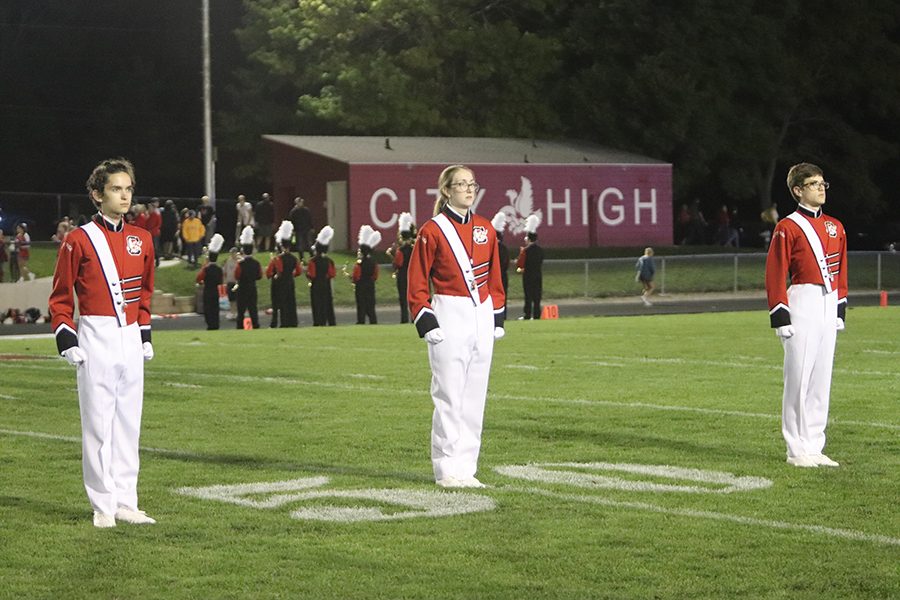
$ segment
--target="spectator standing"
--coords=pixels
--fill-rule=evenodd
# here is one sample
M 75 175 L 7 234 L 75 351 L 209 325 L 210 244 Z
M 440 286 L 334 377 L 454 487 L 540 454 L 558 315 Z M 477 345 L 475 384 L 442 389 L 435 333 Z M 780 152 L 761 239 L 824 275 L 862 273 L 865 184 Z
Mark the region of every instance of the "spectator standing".
M 170 261 L 174 256 L 175 245 L 180 227 L 180 217 L 173 200 L 169 199 L 165 201 L 161 216 L 162 223 L 160 233 L 160 239 L 162 246 L 162 252 L 165 259 Z
M 204 242 L 208 244 L 216 230 L 216 225 L 215 221 L 216 217 L 216 213 L 215 209 L 212 205 L 209 196 L 205 195 L 200 198 L 200 204 L 197 210 L 199 218 L 205 229 L 205 233 Z
M 235 206 L 236 214 L 236 225 L 235 240 L 239 240 L 241 234 L 247 226 L 253 227 L 255 224 L 253 207 L 246 199 L 245 195 L 239 195 Z
M 195 211 L 189 210 L 186 217 L 182 223 L 182 236 L 185 247 L 184 249 L 187 256 L 188 268 L 197 268 L 197 258 L 200 254 L 202 241 L 205 235 L 205 228 L 199 218 L 197 218 Z
M 651 306 L 652 304 L 649 299 L 654 290 L 654 286 L 653 281 L 655 273 L 654 254 L 653 248 L 646 247 L 643 254 L 636 263 L 636 270 L 635 281 L 640 282 L 643 288 L 641 299 L 645 306 Z
M 289 213 L 288 218 L 294 225 L 296 244 L 295 248 L 299 255 L 303 261 L 304 253 L 308 251 L 312 253 L 310 249 L 313 226 L 311 214 L 309 208 L 305 206 L 305 200 L 299 196 L 294 199 L 294 205 Z
M 306 275 L 310 282 L 310 301 L 314 326 L 332 326 L 336 324 L 333 302 L 332 281 L 336 275 L 335 265 L 331 258 L 327 256 L 330 242 L 333 236 L 333 228 L 326 225 L 317 235 L 313 249 L 314 255 L 307 264 Z
M 27 230 L 27 225 L 24 223 L 19 223 L 16 227 L 16 236 L 14 241 L 16 250 L 17 264 L 19 276 L 18 281 L 20 282 L 24 281 L 26 277 L 30 280 L 35 280 L 35 274 L 29 270 L 29 266 L 31 238 Z
M 223 267 L 223 275 L 226 288 L 226 292 L 229 303 L 229 311 L 225 317 L 230 320 L 236 318 L 236 293 L 233 288 L 237 282 L 235 274 L 236 269 L 241 257 L 239 250 L 235 247 L 229 249 L 229 256 Z
M 779 220 L 779 214 L 777 209 L 777 205 L 773 202 L 770 206 L 760 213 L 760 217 L 762 224 L 762 229 L 760 235 L 763 241 L 764 247 L 768 249 L 772 238 L 773 231 Z
M 7 251 L 7 241 L 4 232 L 0 228 L 0 283 L 4 282 L 4 265 L 8 262 L 9 258 Z
M 256 234 L 256 243 L 258 251 L 273 251 L 275 248 L 273 242 L 274 208 L 268 193 L 263 193 L 260 201 L 255 208 Z
M 130 207 L 135 179 L 132 164 L 124 159 L 105 160 L 95 168 L 87 182 L 88 191 L 99 212 L 89 223 L 71 232 L 59 251 L 49 303 L 58 351 L 76 369 L 82 431 L 84 485 L 93 511 L 93 525 L 100 528 L 116 527 L 116 520 L 136 524 L 152 524 L 157 522 L 138 508 L 139 443 L 144 387 L 144 362 L 153 359 L 154 352 L 151 342 L 150 306 L 154 281 L 153 241 L 145 230 L 124 223 L 124 216 Z M 76 295 L 80 314 L 76 331 L 74 312 Z
M 146 227 L 150 234 L 153 242 L 155 259 L 155 266 L 159 267 L 161 252 L 161 238 L 162 218 L 159 207 L 159 198 L 152 198 L 147 207 Z
M 69 232 L 72 228 L 72 224 L 68 216 L 64 216 L 56 225 L 55 232 L 51 238 L 58 248 L 65 239 Z
M 539 215 L 533 214 L 526 218 L 525 229 L 525 246 L 521 247 L 517 262 L 517 272 L 522 274 L 524 297 L 524 314 L 519 320 L 541 319 L 542 279 L 542 265 L 544 258 L 544 252 L 537 242 L 537 229 L 541 222 Z

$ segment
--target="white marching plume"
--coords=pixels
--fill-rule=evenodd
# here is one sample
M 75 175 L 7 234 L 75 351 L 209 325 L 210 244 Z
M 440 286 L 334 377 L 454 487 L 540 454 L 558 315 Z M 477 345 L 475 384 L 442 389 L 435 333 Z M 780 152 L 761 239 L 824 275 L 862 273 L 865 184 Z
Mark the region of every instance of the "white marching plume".
M 504 212 L 500 211 L 495 214 L 491 221 L 491 224 L 497 233 L 503 233 L 506 226 L 507 218 Z
M 328 246 L 334 235 L 334 229 L 330 226 L 326 225 L 321 229 L 316 238 L 314 243 L 324 246 Z
M 398 222 L 399 224 L 399 231 L 404 232 L 411 231 L 413 224 L 413 218 L 409 212 L 402 212 L 399 216 Z
M 292 238 L 294 229 L 293 223 L 287 220 L 283 220 L 277 232 L 276 236 L 276 240 L 289 242 Z
M 358 246 L 369 245 L 368 240 L 374 231 L 371 226 L 366 224 L 366 225 L 361 226 L 358 235 Z
M 371 235 L 368 237 L 367 244 L 370 248 L 375 249 L 381 241 L 382 237 L 381 233 L 377 231 L 372 231 Z
M 532 234 L 536 233 L 536 231 L 541 222 L 540 216 L 536 214 L 531 214 L 526 218 L 525 225 L 524 229 L 526 233 Z
M 211 237 L 210 242 L 208 248 L 209 253 L 218 254 L 221 250 L 224 244 L 224 238 L 221 234 L 217 233 Z
M 241 232 L 239 237 L 239 241 L 241 245 L 253 245 L 254 235 L 253 227 L 247 224 Z

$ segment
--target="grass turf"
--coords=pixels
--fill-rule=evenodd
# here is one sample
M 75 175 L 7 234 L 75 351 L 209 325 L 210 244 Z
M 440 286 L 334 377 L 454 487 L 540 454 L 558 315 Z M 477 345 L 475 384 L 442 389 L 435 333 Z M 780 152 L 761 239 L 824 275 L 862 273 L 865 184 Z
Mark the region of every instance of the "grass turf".
M 160 520 L 157 526 L 94 530 L 81 482 L 78 410 L 73 371 L 55 353 L 51 339 L 0 340 L 0 497 L 0 597 L 194 598 L 198 597 L 435 598 L 890 598 L 900 596 L 900 522 L 896 506 L 900 461 L 897 403 L 900 309 L 853 308 L 838 342 L 827 453 L 842 463 L 840 469 L 798 469 L 786 466 L 780 433 L 781 351 L 763 312 L 514 322 L 495 349 L 479 477 L 493 487 L 472 492 L 496 502 L 493 511 L 382 522 L 341 523 L 293 519 L 290 512 L 304 507 L 380 507 L 389 514 L 401 509 L 373 501 L 320 498 L 261 509 L 176 494 L 177 488 L 329 477 L 328 489 L 434 492 L 428 453 L 431 408 L 426 350 L 410 325 L 287 330 L 159 332 L 154 336 L 157 358 L 147 364 L 140 489 L 142 507 Z M 504 465 L 570 462 L 670 466 L 770 479 L 771 487 L 727 494 L 580 488 L 566 484 L 523 481 L 494 471 Z M 692 484 L 662 474 L 594 473 L 635 482 Z

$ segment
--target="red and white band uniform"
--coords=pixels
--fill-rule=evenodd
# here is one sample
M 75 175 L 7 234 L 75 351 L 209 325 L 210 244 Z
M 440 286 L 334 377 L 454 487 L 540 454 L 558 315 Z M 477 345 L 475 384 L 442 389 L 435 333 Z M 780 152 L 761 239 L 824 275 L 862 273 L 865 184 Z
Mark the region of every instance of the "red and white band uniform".
M 489 220 L 469 212 L 463 216 L 446 206 L 442 213 L 427 222 L 420 230 L 410 258 L 408 273 L 408 299 L 413 320 L 421 338 L 439 327 L 445 336 L 441 343 L 427 345 L 432 374 L 431 391 L 434 407 L 431 438 L 433 471 L 437 482 L 449 477 L 464 481 L 475 476 L 480 451 L 483 417 L 496 328 L 502 327 L 505 296 L 501 280 L 496 233 Z M 459 261 L 450 244 L 455 243 L 463 260 Z M 438 219 L 445 219 L 442 228 Z
M 77 383 L 82 429 L 84 483 L 89 500 L 96 512 L 113 515 L 121 508 L 138 510 L 137 483 L 139 467 L 139 438 L 143 399 L 144 351 L 141 344 L 150 341 L 150 306 L 154 282 L 154 247 L 149 231 L 120 221 L 116 225 L 98 213 L 89 223 L 70 232 L 59 249 L 49 306 L 59 353 L 76 346 L 84 351 L 85 360 L 77 366 Z M 80 316 L 76 330 L 74 311 L 76 294 Z
M 766 262 L 766 285 L 771 326 L 777 328 L 792 325 L 795 334 L 782 340 L 784 351 L 784 384 L 782 414 L 782 430 L 789 458 L 821 455 L 825 445 L 825 430 L 828 416 L 831 381 L 837 329 L 843 328 L 846 312 L 848 287 L 846 233 L 840 221 L 817 210 L 812 210 L 800 205 L 795 213 L 780 221 L 775 227 Z M 806 234 L 804 222 L 810 226 Z M 820 246 L 815 250 L 817 237 Z M 785 283 L 790 276 L 789 288 Z

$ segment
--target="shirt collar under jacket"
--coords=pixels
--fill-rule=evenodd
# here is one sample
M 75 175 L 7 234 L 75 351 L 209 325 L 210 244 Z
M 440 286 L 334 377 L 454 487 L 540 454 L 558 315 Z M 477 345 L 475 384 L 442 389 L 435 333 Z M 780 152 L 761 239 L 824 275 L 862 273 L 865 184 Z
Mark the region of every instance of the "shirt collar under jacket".
M 117 224 L 112 222 L 104 215 L 98 212 L 96 216 L 95 214 L 94 220 L 98 225 L 103 226 L 109 231 L 114 232 L 119 232 L 123 231 L 125 221 L 124 216 Z
M 460 224 L 464 224 L 468 223 L 471 219 L 471 211 L 467 211 L 465 215 L 462 215 L 458 212 L 452 207 L 448 203 L 444 209 L 444 213 L 450 218 Z
M 817 218 L 822 216 L 823 212 L 821 208 L 815 211 L 798 204 L 797 208 L 798 212 L 807 216 L 811 218 Z

